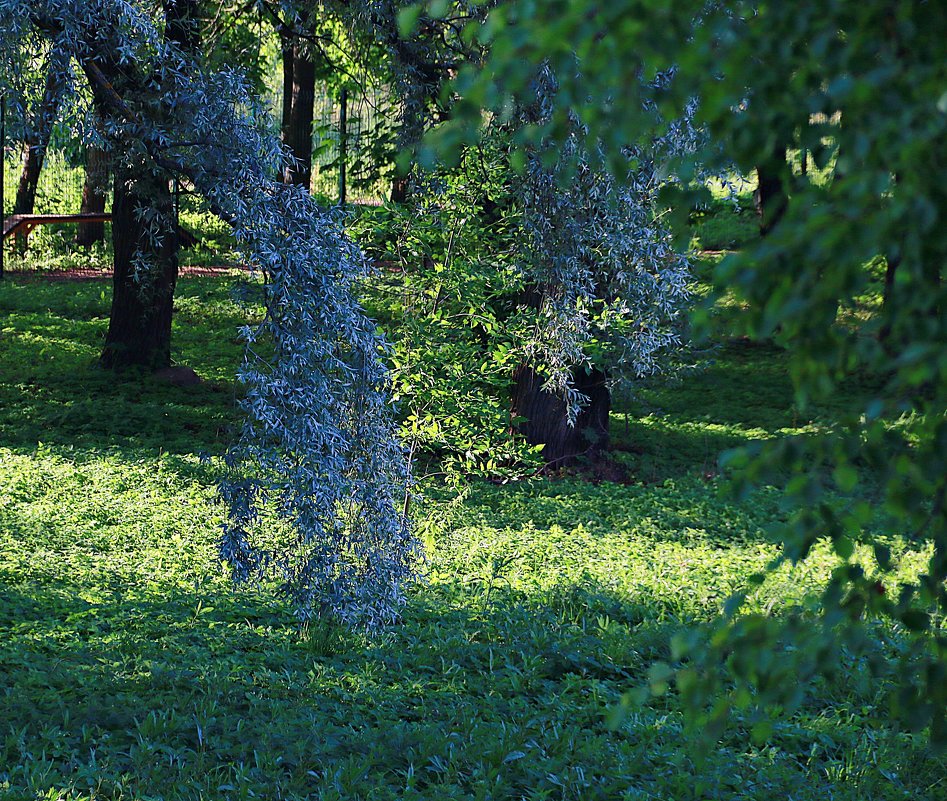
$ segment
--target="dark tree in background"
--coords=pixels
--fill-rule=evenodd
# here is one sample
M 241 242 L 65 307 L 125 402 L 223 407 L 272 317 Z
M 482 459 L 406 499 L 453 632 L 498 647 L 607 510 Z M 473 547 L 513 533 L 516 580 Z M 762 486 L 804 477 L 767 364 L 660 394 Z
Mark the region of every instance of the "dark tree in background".
M 572 372 L 572 384 L 575 390 L 585 396 L 586 400 L 574 420 L 570 420 L 567 402 L 561 394 L 543 389 L 545 378 L 531 366 L 523 365 L 516 371 L 512 401 L 513 414 L 524 419 L 518 429 L 531 445 L 543 445 L 542 458 L 550 469 L 572 466 L 578 460 L 594 460 L 609 448 L 609 416 L 611 408 L 611 394 L 606 382 L 607 375 L 599 368 L 577 369 Z
M 85 175 L 83 185 L 80 213 L 101 214 L 106 211 L 107 192 L 110 170 L 108 153 L 98 147 L 91 145 L 86 148 Z M 77 231 L 77 244 L 84 247 L 89 247 L 105 238 L 104 222 L 86 222 L 79 224 Z
M 756 167 L 757 185 L 754 195 L 754 199 L 761 235 L 767 236 L 785 213 L 788 202 L 786 191 L 786 174 L 789 170 L 785 147 L 776 146 L 768 159 Z
M 101 359 L 105 367 L 116 369 L 131 367 L 159 369 L 171 364 L 171 328 L 174 293 L 178 274 L 178 240 L 171 188 L 172 175 L 147 153 L 141 153 L 132 161 L 128 156 L 128 143 L 119 140 L 111 143 L 113 150 L 126 151 L 125 157 L 116 161 L 114 168 L 112 240 L 114 255 L 113 292 L 109 326 Z M 126 64 L 117 64 L 112 54 L 102 54 L 95 62 L 108 84 L 92 80 L 93 93 L 99 114 L 106 119 L 116 112 L 114 92 L 158 117 L 163 101 L 160 83 L 156 87 L 150 76 Z M 164 0 L 165 36 L 185 52 L 196 53 L 199 32 L 200 0 Z
M 69 62 L 62 52 L 54 48 L 50 52 L 44 91 L 33 112 L 27 141 L 23 149 L 23 164 L 15 198 L 13 210 L 13 214 L 33 214 L 35 207 L 36 194 L 43 164 L 60 103 L 61 77 Z
M 136 170 L 123 165 L 115 168 L 113 201 L 112 240 L 114 254 L 113 293 L 109 325 L 101 361 L 104 366 L 117 369 L 135 366 L 156 370 L 171 364 L 171 330 L 173 299 L 178 273 L 178 244 L 174 224 L 173 199 L 167 175 L 161 172 L 154 176 L 146 166 Z M 142 214 L 142 209 L 148 210 L 147 219 Z
M 311 47 L 303 37 L 311 28 L 308 15 L 297 20 L 294 27 L 284 25 L 280 31 L 283 72 L 283 102 L 281 126 L 282 141 L 295 159 L 284 168 L 284 182 L 310 188 L 312 175 L 312 145 L 316 75 L 317 71 Z

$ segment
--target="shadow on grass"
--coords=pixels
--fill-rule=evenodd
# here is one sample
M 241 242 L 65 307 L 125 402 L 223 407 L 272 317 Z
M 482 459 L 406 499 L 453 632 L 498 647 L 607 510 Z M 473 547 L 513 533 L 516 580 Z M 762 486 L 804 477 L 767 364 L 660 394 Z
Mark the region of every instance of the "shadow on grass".
M 214 384 L 184 389 L 165 386 L 149 378 L 120 378 L 90 366 L 85 373 L 53 375 L 47 370 L 0 383 L 0 445 L 16 450 L 33 450 L 39 443 L 72 448 L 118 449 L 132 453 L 165 451 L 179 454 L 222 451 L 231 438 L 231 431 L 237 417 L 232 390 Z
M 494 768 L 512 797 L 575 763 L 605 782 L 612 767 L 613 749 L 603 747 L 607 741 L 626 739 L 601 728 L 601 701 L 589 698 L 578 684 L 592 682 L 599 697 L 613 703 L 642 662 L 624 628 L 609 636 L 609 644 L 539 607 L 502 606 L 450 607 L 430 592 L 411 607 L 403 625 L 375 640 L 323 625 L 302 633 L 285 613 L 226 593 L 203 595 L 187 592 L 133 593 L 88 603 L 81 588 L 3 585 L 0 612 L 0 665 L 6 692 L 0 695 L 0 780 L 22 789 L 42 771 L 48 787 L 69 787 L 90 760 L 98 765 L 97 778 L 143 792 L 169 791 L 182 779 L 192 791 L 207 781 L 235 780 L 242 765 L 255 767 L 242 781 L 271 798 L 265 787 L 300 792 L 333 785 L 338 770 L 352 769 L 342 782 L 347 792 L 368 792 L 400 781 L 411 764 L 421 771 L 439 763 L 454 769 L 427 773 L 425 783 L 460 789 L 487 779 L 480 771 Z M 589 739 L 588 753 L 577 757 L 569 743 Z M 519 749 L 531 756 L 521 764 L 508 756 Z
M 92 282 L 74 282 L 67 285 L 6 282 L 0 289 L 0 308 L 8 309 L 0 336 L 0 445 L 19 450 L 35 448 L 38 443 L 77 448 L 123 449 L 131 452 L 220 453 L 230 439 L 230 430 L 237 417 L 234 385 L 221 379 L 232 375 L 240 359 L 240 347 L 234 338 L 237 326 L 245 321 L 227 295 L 231 281 L 206 279 L 182 281 L 173 335 L 177 360 L 196 365 L 199 372 L 213 380 L 196 387 L 180 388 L 161 383 L 146 375 L 117 375 L 96 366 L 106 329 L 108 302 L 105 288 Z M 195 315 L 201 315 L 200 328 L 195 324 Z
M 854 797 L 875 787 L 859 782 L 845 795 L 847 777 L 832 780 L 822 767 L 825 735 L 796 725 L 788 752 L 772 745 L 763 755 L 734 735 L 703 765 L 694 766 L 673 697 L 638 709 L 628 727 L 610 732 L 603 717 L 624 691 L 643 682 L 650 663 L 669 658 L 668 643 L 680 622 L 657 622 L 602 587 L 565 587 L 539 600 L 500 590 L 488 601 L 457 586 L 427 589 L 412 602 L 401 625 L 374 640 L 326 625 L 301 633 L 281 610 L 222 592 L 203 594 L 170 590 L 131 593 L 91 603 L 81 599 L 89 587 L 2 584 L 0 664 L 6 691 L 0 695 L 0 783 L 15 792 L 90 792 L 99 796 L 236 797 L 404 798 L 406 784 L 415 798 L 520 798 L 570 787 L 569 797 L 614 799 L 636 787 L 663 797 L 687 797 L 688 785 L 738 779 L 742 787 L 768 788 L 740 796 L 762 800 L 808 787 L 798 798 Z M 858 746 L 855 731 L 834 729 L 831 749 Z M 655 759 L 674 769 L 657 771 Z M 887 735 L 875 729 L 876 745 Z
M 690 476 L 710 480 L 717 475 L 720 454 L 728 450 L 762 440 L 791 435 L 804 435 L 833 424 L 845 415 L 864 408 L 885 380 L 883 376 L 860 376 L 845 383 L 830 397 L 803 410 L 796 406 L 787 352 L 772 343 L 740 339 L 728 341 L 711 353 L 706 362 L 678 378 L 646 382 L 629 401 L 617 403 L 611 424 L 618 457 L 634 479 L 651 484 Z

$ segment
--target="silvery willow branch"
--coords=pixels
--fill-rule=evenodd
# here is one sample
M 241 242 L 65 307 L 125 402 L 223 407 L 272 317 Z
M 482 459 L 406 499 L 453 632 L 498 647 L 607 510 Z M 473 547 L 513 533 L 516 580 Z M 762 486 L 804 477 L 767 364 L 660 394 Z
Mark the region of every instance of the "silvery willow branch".
M 220 488 L 230 514 L 220 542 L 220 554 L 238 580 L 275 575 L 303 618 L 326 612 L 346 622 L 375 626 L 396 618 L 419 551 L 401 512 L 407 480 L 405 459 L 390 418 L 388 383 L 382 359 L 386 346 L 356 300 L 353 283 L 366 267 L 359 249 L 344 235 L 336 215 L 319 207 L 305 191 L 276 181 L 284 154 L 263 110 L 238 72 L 209 73 L 164 34 L 161 7 L 143 0 L 0 0 L 0 36 L 4 76 L 17 75 L 16 66 L 53 46 L 69 54 L 88 79 L 95 99 L 94 110 L 114 160 L 165 182 L 174 173 L 186 175 L 215 212 L 229 222 L 247 262 L 265 275 L 263 321 L 242 331 L 247 347 L 239 378 L 247 389 L 242 405 L 247 414 L 238 443 L 226 454 L 227 476 Z M 62 75 L 62 92 L 75 98 L 82 93 L 74 74 Z M 16 101 L 18 83 L 5 77 L 5 89 Z M 152 237 L 160 239 L 167 230 L 156 223 Z
M 602 152 L 590 152 L 587 134 L 577 116 L 571 115 L 572 134 L 553 147 L 534 149 L 528 158 L 523 192 L 524 259 L 530 278 L 542 291 L 535 337 L 531 347 L 534 359 L 542 365 L 547 390 L 565 395 L 573 422 L 585 399 L 572 385 L 575 368 L 590 364 L 588 345 L 593 340 L 600 342 L 598 359 L 606 364 L 611 381 L 640 378 L 660 371 L 668 353 L 681 344 L 680 319 L 689 297 L 690 268 L 686 255 L 675 249 L 670 231 L 662 221 L 658 193 L 665 181 L 670 180 L 669 165 L 682 155 L 694 153 L 703 143 L 703 136 L 693 123 L 696 102 L 687 105 L 681 117 L 662 127 L 654 108 L 656 134 L 649 142 L 625 148 L 626 174 L 615 177 L 604 165 L 609 161 Z M 523 113 L 534 122 L 547 120 L 557 99 L 556 79 L 545 65 L 535 80 L 535 105 Z

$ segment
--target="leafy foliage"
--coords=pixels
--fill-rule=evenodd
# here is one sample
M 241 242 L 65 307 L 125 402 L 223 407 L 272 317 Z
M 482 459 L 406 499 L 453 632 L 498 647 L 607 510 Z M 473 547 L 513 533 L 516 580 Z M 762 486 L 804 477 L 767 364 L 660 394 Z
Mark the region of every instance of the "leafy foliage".
M 635 379 L 660 371 L 668 352 L 681 345 L 679 317 L 689 298 L 690 271 L 687 257 L 676 249 L 656 201 L 672 160 L 697 149 L 702 138 L 691 122 L 692 107 L 665 137 L 624 149 L 629 165 L 618 181 L 600 168 L 600 160 L 585 147 L 581 118 L 573 119 L 571 132 L 562 142 L 547 142 L 528 157 L 523 192 L 523 254 L 527 276 L 540 294 L 539 319 L 530 349 L 543 368 L 548 388 L 569 397 L 569 414 L 575 416 L 584 399 L 572 386 L 573 370 L 590 363 L 589 350 L 595 350 L 595 363 L 606 366 L 613 381 Z M 544 65 L 535 80 L 536 98 L 525 118 L 550 118 L 562 100 L 555 75 Z
M 248 387 L 243 407 L 249 416 L 228 459 L 229 475 L 221 486 L 232 516 L 221 538 L 220 554 L 240 580 L 275 570 L 283 577 L 282 587 L 303 617 L 324 613 L 374 626 L 395 618 L 414 565 L 415 546 L 402 512 L 407 481 L 404 456 L 391 423 L 382 341 L 359 305 L 352 285 L 364 267 L 360 251 L 344 235 L 338 220 L 298 187 L 283 186 L 276 180 L 284 155 L 263 109 L 240 72 L 204 70 L 182 43 L 189 35 L 167 33 L 175 16 L 151 3 L 97 0 L 79 5 L 63 0 L 29 4 L 0 1 L 0 35 L 13 108 L 23 104 L 14 67 L 21 57 L 55 47 L 79 66 L 93 91 L 95 121 L 117 161 L 133 174 L 146 174 L 155 186 L 176 174 L 187 175 L 213 211 L 231 225 L 241 257 L 265 276 L 262 323 L 244 329 L 246 360 L 240 375 Z M 137 211 L 147 234 L 137 253 L 139 283 L 145 293 L 155 274 L 154 255 L 170 225 L 163 212 L 144 201 Z M 278 534 L 259 540 L 255 528 L 265 507 L 284 523 Z M 66 97 L 82 97 L 71 69 L 59 76 Z
M 517 297 L 522 291 L 522 273 L 517 260 L 518 217 L 506 153 L 499 147 L 486 145 L 469 151 L 459 168 L 416 177 L 416 186 L 407 203 L 362 211 L 349 230 L 380 269 L 364 283 L 367 308 L 379 321 L 392 345 L 391 374 L 401 424 L 400 437 L 421 461 L 456 478 L 462 475 L 516 476 L 536 460 L 526 445 L 513 437 L 509 395 L 514 372 L 523 357 L 530 322 L 518 306 Z
M 344 5 L 354 41 L 365 47 L 381 47 L 383 55 L 373 66 L 388 74 L 401 103 L 400 137 L 402 146 L 410 148 L 416 144 L 432 120 L 440 116 L 450 104 L 442 102 L 441 92 L 452 73 L 464 64 L 479 61 L 480 51 L 477 42 L 464 34 L 478 26 L 490 4 L 472 0 L 451 0 L 441 3 L 437 14 L 421 15 L 422 8 L 408 0 L 372 0 L 362 3 Z
M 404 454 L 391 425 L 389 383 L 380 355 L 385 345 L 357 306 L 352 287 L 362 257 L 357 248 L 315 212 L 311 199 L 301 191 L 287 196 L 288 205 L 269 209 L 270 219 L 257 217 L 254 230 L 239 234 L 257 259 L 264 258 L 266 318 L 259 326 L 244 328 L 247 357 L 238 378 L 248 387 L 242 405 L 248 416 L 239 441 L 228 454 L 229 476 L 221 487 L 232 516 L 221 543 L 222 556 L 242 579 L 276 568 L 285 580 L 283 588 L 303 618 L 324 614 L 373 626 L 391 622 L 403 602 L 404 586 L 413 576 L 416 544 L 401 510 L 409 490 Z M 268 534 L 253 535 L 264 509 L 275 509 L 290 526 L 284 541 L 272 546 Z
M 795 510 L 782 532 L 785 559 L 801 562 L 823 538 L 831 541 L 842 562 L 823 598 L 819 625 L 804 615 L 787 635 L 772 618 L 735 616 L 714 639 L 709 663 L 726 654 L 736 689 L 729 695 L 733 706 L 782 703 L 796 691 L 783 672 L 792 658 L 804 678 L 837 667 L 842 648 L 863 651 L 867 622 L 880 616 L 897 622 L 908 634 L 900 665 L 901 692 L 892 698 L 892 708 L 911 729 L 929 725 L 934 740 L 947 741 L 944 616 L 947 606 L 947 471 L 943 468 L 947 430 L 947 295 L 943 277 L 947 243 L 941 224 L 947 205 L 942 177 L 947 116 L 947 68 L 941 55 L 947 20 L 944 4 L 899 2 L 885 5 L 832 2 L 804 8 L 784 3 L 663 3 L 632 0 L 604 5 L 590 2 L 504 4 L 487 24 L 495 39 L 485 71 L 472 70 L 457 83 L 471 108 L 527 95 L 536 71 L 551 63 L 570 101 L 523 138 L 567 140 L 571 113 L 582 118 L 590 141 L 602 144 L 603 159 L 619 174 L 623 148 L 650 127 L 641 99 L 673 108 L 690 97 L 700 97 L 698 120 L 744 174 L 758 168 L 777 177 L 785 194 L 785 210 L 767 237 L 721 263 L 716 273 L 721 290 L 734 290 L 746 302 L 745 332 L 787 345 L 798 405 L 833 398 L 845 381 L 862 376 L 874 386 L 866 401 L 845 411 L 831 428 L 754 447 L 729 461 L 742 486 L 780 474 Z M 880 519 L 890 534 L 932 542 L 930 562 L 916 582 L 896 579 L 888 548 L 874 533 Z M 886 262 L 888 281 L 880 314 L 859 320 L 859 300 L 873 276 L 867 264 Z M 720 690 L 720 676 L 708 668 L 699 683 L 686 671 L 681 688 L 698 707 Z M 652 95 L 643 81 L 672 63 L 678 66 L 666 100 Z M 830 172 L 829 180 L 810 180 L 794 171 L 786 149 L 808 154 L 817 171 Z M 851 561 L 858 542 L 873 543 L 874 563 L 869 568 Z M 870 500 L 857 497 L 867 468 L 878 471 Z M 695 200 L 686 193 L 666 199 L 684 213 Z M 704 720 L 719 721 L 727 710 L 723 703 Z M 807 638 L 792 648 L 793 634 Z

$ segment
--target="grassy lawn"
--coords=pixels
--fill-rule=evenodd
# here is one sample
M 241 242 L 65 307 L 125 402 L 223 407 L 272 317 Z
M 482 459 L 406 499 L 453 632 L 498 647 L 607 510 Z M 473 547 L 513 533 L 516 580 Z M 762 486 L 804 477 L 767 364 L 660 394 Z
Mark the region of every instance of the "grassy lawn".
M 652 663 L 669 659 L 673 633 L 716 615 L 726 597 L 777 553 L 767 530 L 782 514 L 778 492 L 765 488 L 741 504 L 727 499 L 715 466 L 718 452 L 735 444 L 822 424 L 833 409 L 794 412 L 784 355 L 773 347 L 741 341 L 720 343 L 707 366 L 673 383 L 651 385 L 617 408 L 613 425 L 633 483 L 595 485 L 569 479 L 472 486 L 463 497 L 428 501 L 423 528 L 431 551 L 424 584 L 413 596 L 401 625 L 373 639 L 324 625 L 301 629 L 265 589 L 233 592 L 213 555 L 221 512 L 214 504 L 214 466 L 199 457 L 221 453 L 235 419 L 232 375 L 241 350 L 233 337 L 242 312 L 229 298 L 230 278 L 182 278 L 175 325 L 176 358 L 210 380 L 198 388 L 180 389 L 141 379 L 120 380 L 93 367 L 107 324 L 109 284 L 101 281 L 49 283 L 16 276 L 0 284 L 0 799 L 767 799 L 942 799 L 947 797 L 944 763 L 917 738 L 887 725 L 883 693 L 857 661 L 815 688 L 801 712 L 777 718 L 773 739 L 754 746 L 738 720 L 705 761 L 697 760 L 673 693 L 635 710 L 616 731 L 607 726 L 608 713 L 625 691 L 642 683 Z M 824 546 L 808 562 L 773 575 L 750 599 L 750 607 L 773 612 L 812 598 L 837 562 Z M 926 556 L 924 544 L 893 543 L 902 573 L 910 575 Z M 885 647 L 897 647 L 897 631 L 887 631 Z

